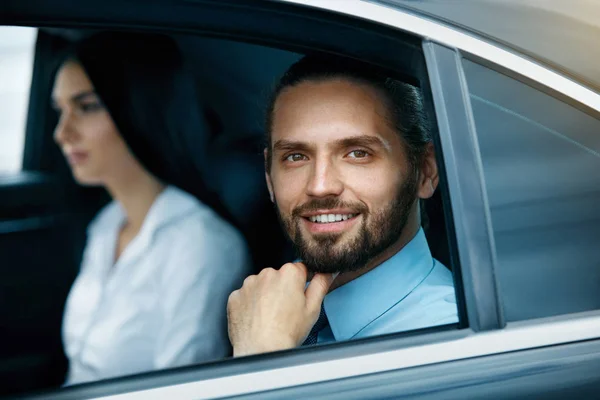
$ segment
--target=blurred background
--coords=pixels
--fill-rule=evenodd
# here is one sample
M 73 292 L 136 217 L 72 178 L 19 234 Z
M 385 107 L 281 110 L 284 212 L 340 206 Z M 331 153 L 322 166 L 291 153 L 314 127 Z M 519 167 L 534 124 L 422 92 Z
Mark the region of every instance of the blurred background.
M 0 28 L 0 76 L 6 77 L 10 75 L 11 79 L 0 79 L 0 173 L 6 173 L 18 171 L 21 167 L 24 142 L 25 125 L 31 78 L 35 41 L 37 29 L 24 27 L 4 27 Z

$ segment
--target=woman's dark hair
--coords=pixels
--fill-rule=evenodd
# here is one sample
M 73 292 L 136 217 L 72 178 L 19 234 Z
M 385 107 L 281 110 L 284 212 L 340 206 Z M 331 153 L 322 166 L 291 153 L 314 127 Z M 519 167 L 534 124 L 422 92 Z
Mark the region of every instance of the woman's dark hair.
M 412 85 L 389 78 L 380 70 L 368 64 L 355 60 L 331 55 L 315 54 L 306 56 L 291 66 L 278 82 L 269 101 L 266 117 L 267 144 L 266 145 L 268 158 L 266 164 L 268 170 L 271 165 L 271 133 L 275 103 L 282 91 L 308 81 L 316 82 L 339 79 L 344 79 L 361 84 L 367 85 L 377 90 L 380 94 L 387 107 L 389 123 L 402 138 L 406 146 L 411 167 L 417 169 L 428 145 L 432 140 L 429 126 L 423 106 L 423 102 L 420 89 Z
M 205 164 L 209 133 L 192 74 L 187 70 L 179 49 L 174 40 L 167 36 L 155 34 L 104 32 L 89 37 L 69 48 L 66 56 L 80 63 L 91 80 L 97 94 L 106 107 L 128 147 L 145 169 L 163 182 L 176 186 L 190 193 L 222 214 L 225 213 L 214 195 L 207 190 L 202 178 L 207 169 Z

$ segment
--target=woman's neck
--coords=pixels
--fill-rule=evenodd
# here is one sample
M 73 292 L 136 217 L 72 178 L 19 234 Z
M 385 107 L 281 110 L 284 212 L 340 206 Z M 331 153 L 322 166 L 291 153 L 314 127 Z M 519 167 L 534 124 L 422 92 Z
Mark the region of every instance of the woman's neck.
M 152 205 L 158 196 L 164 190 L 165 185 L 149 173 L 144 170 L 136 174 L 122 175 L 106 184 L 106 188 L 114 200 L 121 204 L 126 216 L 126 224 L 129 229 L 136 232 L 140 229 Z

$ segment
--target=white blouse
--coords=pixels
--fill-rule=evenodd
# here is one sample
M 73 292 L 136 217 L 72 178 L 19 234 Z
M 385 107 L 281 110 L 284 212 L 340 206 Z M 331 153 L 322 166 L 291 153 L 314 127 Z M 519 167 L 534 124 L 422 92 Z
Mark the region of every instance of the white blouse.
M 125 249 L 115 264 L 113 262 L 119 229 L 125 217 L 119 203 L 113 202 L 103 209 L 88 228 L 88 239 L 80 272 L 68 296 L 63 321 L 63 340 L 66 354 L 70 362 L 66 385 L 219 359 L 228 355 L 230 350 L 227 332 L 226 305 L 229 294 L 241 286 L 244 278 L 251 273 L 250 259 L 243 237 L 212 210 L 190 195 L 174 187 L 167 187 L 157 198 L 148 213 L 138 234 Z

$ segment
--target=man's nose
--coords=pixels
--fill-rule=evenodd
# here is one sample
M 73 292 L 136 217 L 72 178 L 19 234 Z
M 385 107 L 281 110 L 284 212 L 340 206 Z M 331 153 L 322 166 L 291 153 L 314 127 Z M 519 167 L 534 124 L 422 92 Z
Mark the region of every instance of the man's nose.
M 328 160 L 324 159 L 316 162 L 313 167 L 307 189 L 307 195 L 316 197 L 337 196 L 341 195 L 344 188 L 343 182 L 340 178 L 339 173 L 335 165 Z

